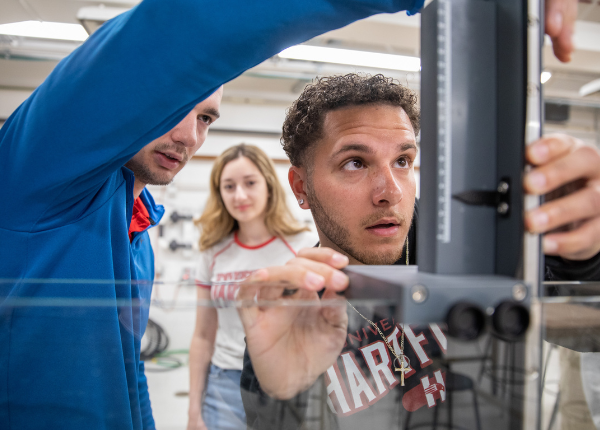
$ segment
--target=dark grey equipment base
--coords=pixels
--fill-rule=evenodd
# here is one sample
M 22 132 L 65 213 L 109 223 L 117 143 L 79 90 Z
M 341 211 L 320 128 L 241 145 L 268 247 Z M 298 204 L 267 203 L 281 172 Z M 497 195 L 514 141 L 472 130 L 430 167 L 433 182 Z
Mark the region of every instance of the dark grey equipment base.
M 505 334 L 510 337 L 509 333 L 505 333 L 506 325 L 515 324 L 515 317 L 520 318 L 520 323 L 526 327 L 511 327 L 519 335 L 525 331 L 528 321 L 528 311 L 530 299 L 530 290 L 524 283 L 509 277 L 480 275 L 460 276 L 445 275 L 441 276 L 418 272 L 417 266 L 361 266 L 355 265 L 343 269 L 350 278 L 350 284 L 345 294 L 347 299 L 353 301 L 361 301 L 384 304 L 395 308 L 396 320 L 408 324 L 442 323 L 447 324 L 452 310 L 469 304 L 473 310 L 479 310 L 480 315 L 491 322 L 494 329 L 501 334 Z M 474 318 L 471 313 L 466 319 Z

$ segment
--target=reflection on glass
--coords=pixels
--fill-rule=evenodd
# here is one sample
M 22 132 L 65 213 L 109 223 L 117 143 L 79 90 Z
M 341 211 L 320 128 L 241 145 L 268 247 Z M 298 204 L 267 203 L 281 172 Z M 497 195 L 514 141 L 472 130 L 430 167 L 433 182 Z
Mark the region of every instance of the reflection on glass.
M 334 309 L 347 320 L 347 328 L 329 339 L 342 345 L 326 368 L 317 375 L 310 375 L 311 368 L 291 359 L 292 355 L 275 357 L 270 363 L 270 371 L 279 375 L 281 387 L 295 387 L 296 392 L 265 393 L 251 369 L 245 367 L 241 390 L 247 415 L 252 429 L 329 429 L 400 428 L 519 429 L 525 408 L 539 408 L 540 429 L 595 429 L 600 415 L 600 329 L 600 283 L 546 283 L 541 301 L 543 319 L 541 372 L 537 376 L 524 368 L 524 340 L 501 337 L 488 326 L 476 340 L 464 341 L 449 336 L 443 323 L 404 324 L 398 314 L 398 307 L 381 299 L 348 301 L 341 296 L 316 302 L 312 297 L 296 298 L 293 290 L 282 300 L 265 297 L 197 301 L 196 286 L 189 283 L 155 283 L 152 299 L 137 299 L 125 307 L 127 300 L 102 298 L 102 291 L 116 288 L 123 296 L 142 290 L 146 286 L 95 281 L 19 280 L 21 287 L 42 290 L 47 294 L 34 299 L 3 297 L 3 322 L 18 323 L 21 318 L 35 319 L 40 329 L 23 333 L 22 339 L 10 339 L 2 348 L 20 348 L 20 355 L 33 377 L 62 384 L 53 377 L 67 370 L 75 377 L 98 378 L 112 381 L 109 387 L 117 387 L 121 377 L 111 366 L 112 356 L 131 340 L 140 348 L 157 428 L 186 429 L 189 383 L 188 347 L 193 332 L 196 308 L 227 307 L 239 310 L 273 310 L 281 319 L 290 318 L 292 330 L 301 324 L 309 335 L 306 345 L 320 345 L 323 359 L 330 353 L 317 340 L 322 331 L 318 316 L 326 308 Z M 537 378 L 542 389 L 541 404 L 537 405 L 524 398 L 523 385 L 527 378 Z M 88 402 L 95 394 L 83 391 L 61 393 L 75 404 Z M 44 399 L 31 395 L 22 408 L 51 407 L 53 399 Z M 106 338 L 88 337 L 86 329 L 91 324 L 102 325 Z M 40 336 L 49 322 L 62 329 L 57 337 Z M 406 357 L 403 387 L 396 355 Z M 104 315 L 118 314 L 119 327 L 111 327 Z M 82 349 L 89 352 L 77 362 L 70 360 L 75 350 L 80 358 Z M 8 393 L 19 389 L 18 381 L 9 381 Z M 150 308 L 148 324 L 141 320 L 142 310 Z M 287 285 L 268 285 L 281 294 Z M 121 404 L 115 388 L 115 408 Z M 305 352 L 293 351 L 299 358 Z

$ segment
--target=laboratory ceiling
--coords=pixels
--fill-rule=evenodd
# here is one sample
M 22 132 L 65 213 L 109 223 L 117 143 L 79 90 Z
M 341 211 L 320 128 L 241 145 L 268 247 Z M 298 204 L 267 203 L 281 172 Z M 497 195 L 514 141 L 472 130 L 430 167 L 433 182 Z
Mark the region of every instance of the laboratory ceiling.
M 545 86 L 545 93 L 548 98 L 567 99 L 580 103 L 600 106 L 600 92 L 582 98 L 578 92 L 581 86 L 600 77 L 600 0 L 580 0 L 575 41 L 578 50 L 570 64 L 561 64 L 552 56 L 550 43 L 546 44 L 544 51 L 545 68 L 553 74 Z M 343 73 L 358 70 L 354 67 L 283 59 L 276 56 L 251 70 L 227 85 L 226 97 L 231 101 L 244 102 L 257 102 L 288 105 L 308 82 L 318 75 Z M 310 40 L 309 44 L 415 56 L 419 56 L 419 17 L 408 17 L 402 14 L 376 16 Z M 30 91 L 42 82 L 58 61 L 78 45 L 74 42 L 52 42 L 0 35 L 0 90 Z M 35 20 L 70 23 L 80 23 L 81 9 L 93 12 L 125 10 L 137 4 L 139 0 L 105 0 L 101 2 L 93 0 L 0 0 L 0 24 L 29 20 Z M 418 90 L 420 73 L 372 69 L 361 69 L 366 72 L 390 75 Z M 93 30 L 93 22 L 87 21 L 84 25 Z
M 77 13 L 81 8 L 94 6 L 103 7 L 129 8 L 140 2 L 137 0 L 105 0 L 101 1 L 93 0 L 0 0 L 0 23 L 16 22 L 26 20 L 39 20 L 61 22 L 77 22 Z M 578 19 L 583 21 L 600 22 L 600 0 L 579 0 Z

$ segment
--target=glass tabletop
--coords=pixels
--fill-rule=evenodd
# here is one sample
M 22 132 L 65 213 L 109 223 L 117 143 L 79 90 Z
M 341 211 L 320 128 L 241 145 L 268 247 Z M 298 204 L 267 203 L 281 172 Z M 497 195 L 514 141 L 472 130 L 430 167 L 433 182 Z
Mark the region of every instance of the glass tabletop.
M 60 383 L 62 373 L 68 371 L 80 378 L 114 381 L 101 387 L 119 392 L 119 377 L 127 378 L 128 366 L 136 364 L 136 354 L 140 355 L 156 427 L 163 429 L 187 429 L 189 419 L 207 418 L 215 428 L 310 429 L 421 428 L 500 429 L 529 428 L 523 416 L 534 414 L 541 429 L 592 429 L 600 410 L 600 354 L 600 283 L 544 282 L 541 297 L 526 304 L 532 319 L 525 333 L 513 336 L 498 332 L 491 320 L 494 314 L 486 311 L 481 330 L 469 339 L 449 334 L 448 320 L 410 322 L 402 317 L 406 305 L 397 297 L 356 298 L 299 291 L 284 284 L 266 283 L 250 288 L 241 283 L 224 283 L 201 287 L 190 281 L 139 283 L 92 280 L 1 280 L 2 291 L 13 291 L 2 298 L 4 356 L 16 374 L 34 373 L 42 382 Z M 527 364 L 526 353 L 533 348 L 540 358 L 535 366 Z M 83 402 L 91 395 L 84 390 L 71 395 Z M 18 390 L 18 380 L 10 379 L 7 391 Z M 532 396 L 526 386 L 538 386 L 538 396 Z M 29 407 L 41 407 L 37 399 Z

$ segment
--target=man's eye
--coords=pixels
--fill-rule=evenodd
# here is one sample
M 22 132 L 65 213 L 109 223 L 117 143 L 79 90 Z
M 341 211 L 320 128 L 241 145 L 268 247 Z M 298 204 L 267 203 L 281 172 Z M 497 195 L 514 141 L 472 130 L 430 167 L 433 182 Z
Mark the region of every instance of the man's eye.
M 201 121 L 207 124 L 208 125 L 210 125 L 213 121 L 211 117 L 207 115 L 199 115 L 198 118 Z
M 343 169 L 346 170 L 358 170 L 363 168 L 364 166 L 361 160 L 351 160 L 344 164 Z
M 397 160 L 397 162 L 398 166 L 401 168 L 409 168 L 410 166 L 410 160 L 404 157 L 403 157 Z

